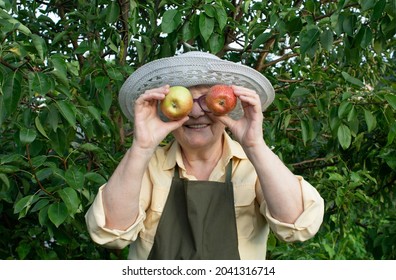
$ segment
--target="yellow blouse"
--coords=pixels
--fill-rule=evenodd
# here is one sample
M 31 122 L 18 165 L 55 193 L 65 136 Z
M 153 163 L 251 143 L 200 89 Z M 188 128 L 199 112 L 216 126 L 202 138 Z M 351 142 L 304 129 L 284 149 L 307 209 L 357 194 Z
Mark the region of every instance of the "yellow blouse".
M 210 176 L 209 181 L 225 181 L 225 168 L 231 159 L 233 164 L 232 179 L 234 190 L 235 209 L 238 238 L 238 247 L 241 259 L 265 259 L 269 230 L 271 229 L 278 238 L 287 242 L 307 240 L 315 235 L 322 223 L 324 212 L 324 202 L 318 191 L 301 177 L 297 176 L 301 186 L 304 211 L 298 218 L 294 224 L 283 223 L 272 217 L 267 207 L 256 172 L 239 143 L 233 140 L 225 132 L 225 139 L 222 157 Z M 164 147 L 159 147 L 152 158 L 144 175 L 140 198 L 140 212 L 136 222 L 126 230 L 118 230 L 105 228 L 105 217 L 102 199 L 102 191 L 105 185 L 100 188 L 97 196 L 85 216 L 89 232 L 94 242 L 109 248 L 116 248 L 121 249 L 130 244 L 129 259 L 147 259 L 152 246 L 157 226 L 166 202 L 176 164 L 181 168 L 181 177 L 191 180 L 197 179 L 187 174 L 183 162 L 179 145 L 176 141 Z

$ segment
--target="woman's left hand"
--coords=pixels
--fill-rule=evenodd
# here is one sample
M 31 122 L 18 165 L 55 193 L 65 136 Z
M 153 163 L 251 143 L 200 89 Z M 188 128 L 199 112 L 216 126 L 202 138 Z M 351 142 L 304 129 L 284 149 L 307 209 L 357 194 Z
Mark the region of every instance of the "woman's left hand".
M 228 127 L 233 134 L 237 141 L 241 144 L 244 149 L 248 149 L 253 148 L 259 144 L 263 144 L 263 130 L 262 126 L 263 120 L 263 116 L 260 98 L 258 94 L 254 90 L 248 89 L 244 87 L 238 86 L 233 85 L 234 94 L 240 99 L 244 112 L 244 114 L 242 118 L 238 120 L 235 120 L 230 117 L 226 115 L 217 117 L 222 123 Z

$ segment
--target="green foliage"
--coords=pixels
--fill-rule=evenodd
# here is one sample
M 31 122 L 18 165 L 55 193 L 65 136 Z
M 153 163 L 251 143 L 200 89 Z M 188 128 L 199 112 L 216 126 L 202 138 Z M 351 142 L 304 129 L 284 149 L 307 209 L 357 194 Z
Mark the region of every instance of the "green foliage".
M 276 88 L 276 100 L 265 114 L 265 140 L 293 171 L 304 176 L 324 197 L 326 205 L 325 219 L 320 231 L 313 239 L 303 243 L 286 244 L 270 237 L 268 257 L 272 259 L 394 259 L 396 255 L 395 181 L 396 175 L 396 78 L 395 35 L 396 31 L 395 2 L 391 0 L 367 1 L 363 0 L 335 1 L 226 1 L 222 0 L 152 1 L 20 1 L 2 0 L 0 4 L 0 217 L 0 259 L 96 259 L 125 258 L 126 251 L 109 251 L 94 245 L 87 234 L 84 217 L 99 188 L 108 178 L 130 144 L 131 124 L 127 123 L 119 110 L 117 97 L 119 89 L 126 77 L 144 63 L 182 51 L 198 49 L 213 52 L 224 58 L 253 67 L 268 77 Z

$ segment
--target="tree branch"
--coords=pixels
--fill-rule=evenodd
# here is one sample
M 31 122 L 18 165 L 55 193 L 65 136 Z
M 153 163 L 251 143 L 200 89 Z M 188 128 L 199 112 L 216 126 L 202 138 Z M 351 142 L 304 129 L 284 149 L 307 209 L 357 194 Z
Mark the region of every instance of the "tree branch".
M 264 69 L 268 67 L 278 63 L 279 62 L 286 60 L 293 57 L 299 56 L 299 54 L 295 53 L 288 53 L 279 58 L 275 60 L 269 62 L 263 65 L 262 64 L 262 69 Z
M 123 43 L 121 47 L 121 56 L 119 61 L 121 65 L 125 65 L 128 52 L 129 40 L 129 28 L 128 21 L 130 9 L 130 1 L 128 0 L 118 0 L 118 1 L 120 8 L 120 21 L 122 26 L 121 35 L 121 39 Z

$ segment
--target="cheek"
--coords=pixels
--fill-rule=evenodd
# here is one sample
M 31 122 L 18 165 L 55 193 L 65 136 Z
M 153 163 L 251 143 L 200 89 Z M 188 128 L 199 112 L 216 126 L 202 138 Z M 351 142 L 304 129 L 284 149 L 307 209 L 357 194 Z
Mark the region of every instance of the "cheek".
M 222 134 L 225 129 L 225 125 L 219 122 L 216 123 L 211 126 L 212 132 L 215 136 L 219 134 Z

